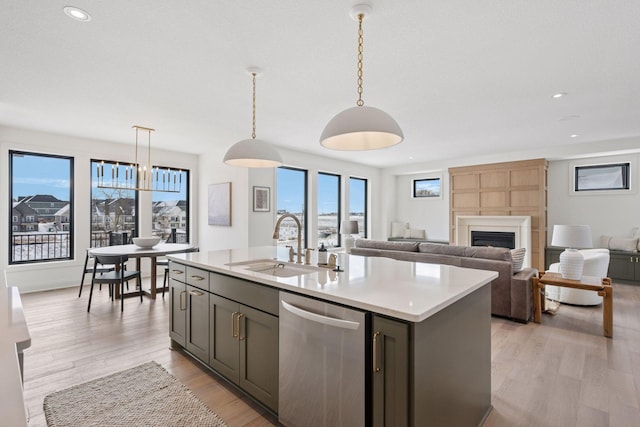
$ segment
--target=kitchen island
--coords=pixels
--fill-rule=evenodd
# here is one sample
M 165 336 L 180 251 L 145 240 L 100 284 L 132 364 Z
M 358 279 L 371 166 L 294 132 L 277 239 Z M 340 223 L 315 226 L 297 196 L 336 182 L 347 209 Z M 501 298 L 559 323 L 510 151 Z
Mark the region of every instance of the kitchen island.
M 348 405 L 362 408 L 364 425 L 480 425 L 491 408 L 490 351 L 490 282 L 498 276 L 496 272 L 337 253 L 340 271 L 309 265 L 289 263 L 285 248 L 260 247 L 252 248 L 170 255 L 171 332 L 172 344 L 181 347 L 275 413 L 291 402 L 280 401 L 278 385 L 283 388 L 282 372 L 290 367 L 290 361 L 283 365 L 284 355 L 296 351 L 296 345 L 280 338 L 279 321 L 284 306 L 282 296 L 290 294 L 362 312 L 365 320 L 362 327 L 363 343 L 359 351 L 363 359 L 360 390 L 361 403 Z M 302 384 L 308 389 L 318 388 L 318 384 Z M 327 413 L 341 413 L 342 409 L 328 409 Z M 333 423 L 347 422 L 339 419 L 326 418 Z M 323 406 L 315 400 L 306 406 Z M 333 375 L 341 375 L 336 368 Z M 286 424 L 296 423 L 280 419 Z

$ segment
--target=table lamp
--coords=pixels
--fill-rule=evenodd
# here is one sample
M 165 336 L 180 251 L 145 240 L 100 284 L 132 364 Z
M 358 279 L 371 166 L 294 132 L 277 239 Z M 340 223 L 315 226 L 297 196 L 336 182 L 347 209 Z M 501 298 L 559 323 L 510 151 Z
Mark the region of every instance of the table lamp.
M 344 235 L 344 246 L 346 253 L 350 253 L 352 248 L 354 247 L 354 239 L 351 234 L 359 234 L 358 222 L 354 220 L 345 220 L 341 222 L 340 233 Z
M 584 259 L 582 255 L 576 248 L 592 248 L 592 240 L 590 226 L 586 225 L 554 225 L 551 245 L 566 248 L 560 255 L 560 273 L 564 279 L 579 280 L 582 278 Z

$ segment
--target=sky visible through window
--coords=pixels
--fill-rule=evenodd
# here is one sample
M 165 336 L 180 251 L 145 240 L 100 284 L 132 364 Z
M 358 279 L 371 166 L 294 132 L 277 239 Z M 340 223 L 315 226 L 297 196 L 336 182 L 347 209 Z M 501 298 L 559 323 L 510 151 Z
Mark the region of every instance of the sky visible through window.
M 69 160 L 52 157 L 24 155 L 13 155 L 13 197 L 16 199 L 20 197 L 42 194 L 46 194 L 51 195 L 62 201 L 69 201 L 69 189 L 70 185 L 69 174 Z

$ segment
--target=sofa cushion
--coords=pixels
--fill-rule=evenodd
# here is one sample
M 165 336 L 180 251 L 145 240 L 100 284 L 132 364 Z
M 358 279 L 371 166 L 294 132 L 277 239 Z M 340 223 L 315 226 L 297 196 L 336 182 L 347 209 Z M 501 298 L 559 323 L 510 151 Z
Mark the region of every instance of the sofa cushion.
M 469 257 L 486 259 L 493 260 L 506 261 L 511 262 L 511 254 L 510 249 L 506 248 L 498 247 L 476 246 L 467 247 L 465 252 L 465 256 Z
M 418 252 L 425 253 L 455 256 L 465 256 L 465 246 L 446 245 L 429 243 L 420 243 L 418 248 Z
M 380 241 L 365 239 L 357 239 L 355 242 L 355 246 L 359 248 L 365 248 L 387 250 L 392 250 L 412 252 L 417 252 L 419 243 L 417 242 L 398 242 Z
M 526 248 L 517 248 L 519 249 L 515 249 L 511 250 L 511 254 L 513 269 L 512 271 L 514 274 L 520 272 L 522 269 L 526 252 Z

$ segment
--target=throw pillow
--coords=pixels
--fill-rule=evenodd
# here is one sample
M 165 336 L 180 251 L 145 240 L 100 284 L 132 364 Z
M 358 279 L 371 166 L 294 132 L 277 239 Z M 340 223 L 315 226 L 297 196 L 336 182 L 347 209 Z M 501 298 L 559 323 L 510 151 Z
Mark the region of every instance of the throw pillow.
M 605 235 L 601 235 L 600 240 L 600 247 L 603 248 L 608 249 L 609 247 L 610 240 L 612 239 L 612 236 Z
M 419 239 L 426 239 L 426 231 L 423 229 L 409 229 L 411 228 L 404 230 L 404 238 Z
M 609 241 L 609 249 L 615 250 L 628 251 L 637 251 L 638 239 L 636 238 L 626 238 L 612 237 Z
M 512 249 L 511 252 L 513 271 L 514 274 L 521 271 L 523 266 L 526 250 L 526 248 L 519 248 L 517 249 Z
M 405 230 L 409 228 L 409 223 L 407 222 L 392 222 L 391 225 L 391 233 L 390 237 L 396 237 L 403 238 L 405 233 Z

